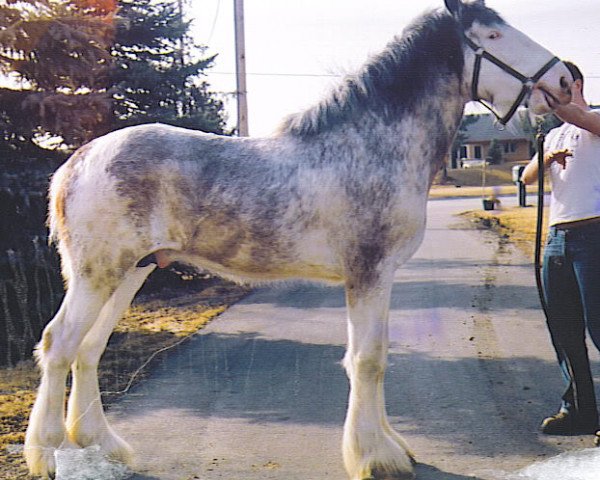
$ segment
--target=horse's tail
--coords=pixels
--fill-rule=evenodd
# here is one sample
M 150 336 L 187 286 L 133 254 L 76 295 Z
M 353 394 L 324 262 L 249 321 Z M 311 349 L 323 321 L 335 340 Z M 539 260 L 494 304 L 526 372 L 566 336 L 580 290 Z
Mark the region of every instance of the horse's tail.
M 49 230 L 49 235 L 48 240 L 50 244 L 55 244 L 59 251 L 61 258 L 63 276 L 66 282 L 69 276 L 70 266 L 69 252 L 70 234 L 67 216 L 67 208 L 70 194 L 73 190 L 73 171 L 76 164 L 82 160 L 89 148 L 90 143 L 78 149 L 53 175 L 49 187 L 47 226 Z
M 49 230 L 48 240 L 50 244 L 55 244 L 60 254 L 61 260 L 62 273 L 65 284 L 70 276 L 69 273 L 71 269 L 66 248 L 68 236 L 68 231 L 66 223 L 66 206 L 68 187 L 68 173 L 69 167 L 68 162 L 60 167 L 53 175 L 50 184 L 49 192 L 48 211 L 47 225 Z
M 65 164 L 53 174 L 50 184 L 48 207 L 48 213 L 47 224 L 49 231 L 49 235 L 48 239 L 50 244 L 59 244 L 62 233 L 66 231 L 65 220 L 66 210 L 65 206 L 66 198 L 66 189 L 64 188 Z

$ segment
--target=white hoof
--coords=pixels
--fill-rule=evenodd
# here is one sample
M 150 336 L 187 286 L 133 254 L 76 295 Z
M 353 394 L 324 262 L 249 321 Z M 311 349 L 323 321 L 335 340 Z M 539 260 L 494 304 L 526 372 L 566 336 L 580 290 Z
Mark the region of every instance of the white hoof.
M 100 443 L 101 451 L 108 457 L 129 467 L 133 467 L 134 459 L 134 452 L 128 443 L 110 429 Z
M 416 462 L 416 458 L 414 453 L 402 436 L 399 434 L 386 422 L 384 426 L 386 433 L 390 435 L 395 442 L 399 445 L 402 450 L 404 450 L 409 457 L 413 466 Z
M 54 478 L 56 468 L 54 454 L 55 448 L 49 447 L 44 447 L 32 444 L 28 445 L 26 444 L 24 448 L 24 456 L 31 476 L 36 477 L 40 477 L 44 479 Z
M 55 477 L 56 469 L 55 453 L 57 449 L 71 449 L 78 448 L 78 446 L 65 439 L 56 447 L 44 445 L 40 442 L 34 440 L 29 436 L 27 436 L 24 448 L 24 455 L 30 474 L 34 477 L 39 477 L 46 479 Z
M 96 433 L 92 435 L 87 435 L 80 431 L 69 430 L 69 437 L 71 441 L 84 448 L 92 446 L 99 446 L 102 455 L 131 467 L 132 466 L 134 453 L 130 445 L 114 432 L 110 426 L 106 425 L 101 434 Z
M 415 478 L 414 467 L 414 460 L 411 454 L 406 451 L 398 441 L 399 435 L 393 437 L 386 432 L 381 432 L 369 442 L 364 439 L 345 440 L 343 452 L 345 466 L 351 480 L 411 480 Z

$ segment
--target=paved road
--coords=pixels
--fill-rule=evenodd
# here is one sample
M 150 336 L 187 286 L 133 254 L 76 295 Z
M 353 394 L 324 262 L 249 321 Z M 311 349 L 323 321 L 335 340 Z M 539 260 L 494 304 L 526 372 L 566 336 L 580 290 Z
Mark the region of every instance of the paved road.
M 592 446 L 591 437 L 561 438 L 540 436 L 536 430 L 541 418 L 555 410 L 561 385 L 538 303 L 530 260 L 488 232 L 469 229 L 453 213 L 482 206 L 480 200 L 431 200 L 426 240 L 412 260 L 396 274 L 391 310 L 391 351 L 386 383 L 386 395 L 391 422 L 410 443 L 418 458 L 418 480 L 499 479 L 497 471 L 512 472 L 536 461 L 566 451 Z M 180 480 L 185 479 L 284 479 L 289 480 L 344 479 L 340 447 L 348 386 L 340 362 L 344 352 L 345 332 L 344 296 L 341 287 L 289 286 L 260 289 L 222 315 L 195 339 L 164 356 L 152 376 L 123 399 L 109 414 L 116 428 L 138 450 L 138 479 Z

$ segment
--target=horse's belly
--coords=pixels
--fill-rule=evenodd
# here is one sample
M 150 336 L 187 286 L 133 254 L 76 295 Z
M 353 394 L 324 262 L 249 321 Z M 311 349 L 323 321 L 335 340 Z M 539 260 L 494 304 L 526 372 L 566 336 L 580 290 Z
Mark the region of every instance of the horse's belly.
M 235 236 L 221 231 L 221 235 L 212 235 L 179 252 L 172 254 L 171 258 L 197 266 L 223 276 L 252 281 L 268 281 L 293 278 L 338 283 L 343 280 L 343 274 L 333 250 L 329 245 L 326 235 L 322 232 L 306 231 L 297 238 L 273 235 L 263 236 L 259 239 L 252 235 L 238 230 Z
M 171 260 L 182 262 L 227 278 L 248 282 L 266 282 L 290 279 L 301 279 L 329 283 L 339 283 L 343 281 L 343 276 L 339 268 L 334 265 L 298 262 L 288 262 L 273 258 L 267 262 L 257 262 L 241 257 L 219 262 L 209 257 L 195 254 L 188 254 L 184 252 L 174 252 L 169 255 Z

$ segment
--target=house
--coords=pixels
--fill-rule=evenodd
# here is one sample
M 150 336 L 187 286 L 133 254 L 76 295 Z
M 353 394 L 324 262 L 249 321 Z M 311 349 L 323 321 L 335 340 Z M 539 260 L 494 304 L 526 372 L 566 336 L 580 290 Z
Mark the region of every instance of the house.
M 489 156 L 491 143 L 495 139 L 499 146 L 503 162 L 528 161 L 532 155 L 532 135 L 527 131 L 522 118 L 523 112 L 518 112 L 504 128 L 495 122 L 495 117 L 491 114 L 477 114 L 465 116 L 457 137 L 460 145 L 449 153 L 447 165 L 451 168 L 460 168 L 465 160 L 475 164 L 474 160 L 485 161 Z

